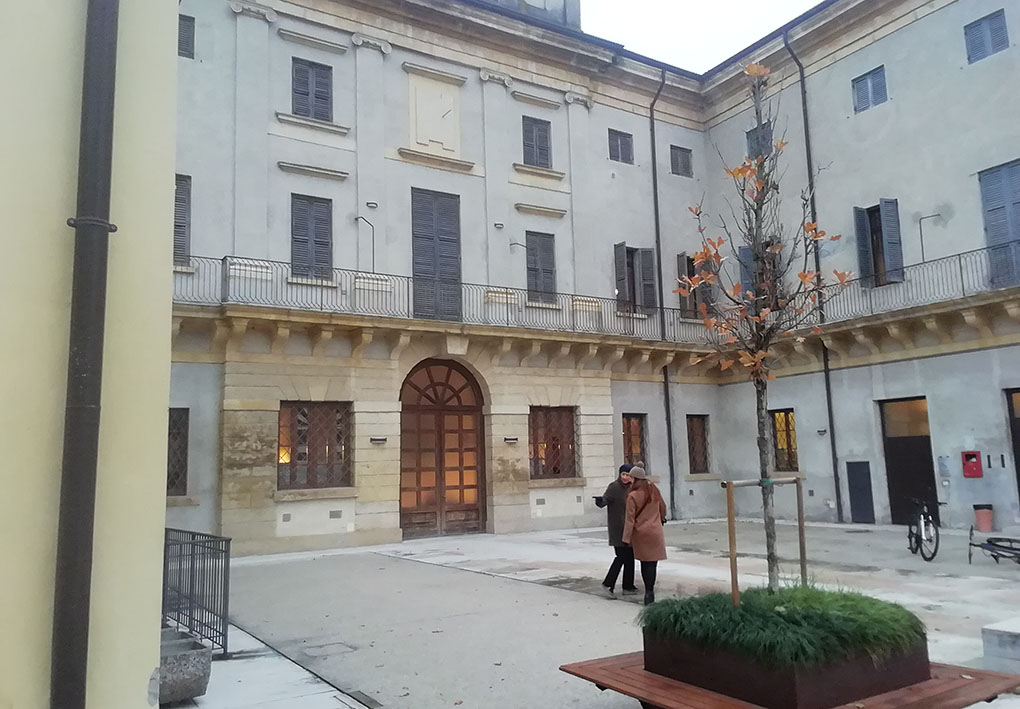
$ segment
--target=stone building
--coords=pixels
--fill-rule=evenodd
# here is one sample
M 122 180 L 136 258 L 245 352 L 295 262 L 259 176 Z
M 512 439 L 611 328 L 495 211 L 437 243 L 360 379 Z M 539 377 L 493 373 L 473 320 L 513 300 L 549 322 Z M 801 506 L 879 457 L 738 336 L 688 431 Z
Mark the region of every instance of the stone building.
M 687 207 L 721 210 L 728 190 L 722 162 L 739 163 L 752 139 L 741 69 L 753 60 L 772 67 L 778 111 L 772 136 L 787 138 L 786 208 L 795 219 L 797 192 L 813 177 L 819 223 L 846 237 L 826 248 L 822 271 L 850 270 L 862 277 L 828 304 L 826 330 L 783 349 L 780 377 L 771 388 L 781 468 L 806 479 L 808 515 L 815 520 L 903 522 L 912 497 L 942 498 L 944 524 L 968 526 L 973 503 L 992 502 L 1001 523 L 1020 518 L 1015 446 L 1020 442 L 1020 308 L 1016 241 L 1020 238 L 1020 58 L 1020 13 L 1000 0 L 828 0 L 702 76 L 667 65 L 580 31 L 578 0 L 303 0 L 292 2 L 181 0 L 174 312 L 167 523 L 232 536 L 238 553 L 388 542 L 419 534 L 516 531 L 601 524 L 592 502 L 624 461 L 645 461 L 679 518 L 718 516 L 725 510 L 718 481 L 754 475 L 753 390 L 737 374 L 690 363 L 690 353 L 707 349 L 694 305 L 671 292 L 700 241 Z M 755 514 L 760 500 L 751 489 L 737 496 L 741 514 Z M 964 477 L 963 453 L 979 458 L 982 477 Z M 791 515 L 792 500 L 780 494 L 779 511 Z

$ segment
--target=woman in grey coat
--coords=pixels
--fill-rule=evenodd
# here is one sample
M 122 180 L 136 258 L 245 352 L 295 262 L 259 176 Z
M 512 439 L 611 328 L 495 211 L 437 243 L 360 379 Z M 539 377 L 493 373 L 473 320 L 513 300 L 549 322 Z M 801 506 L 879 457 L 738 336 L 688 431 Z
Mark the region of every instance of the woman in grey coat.
M 620 467 L 618 479 L 609 484 L 603 496 L 595 498 L 597 506 L 607 508 L 609 543 L 615 549 L 615 557 L 602 584 L 604 591 L 608 597 L 616 599 L 614 588 L 621 569 L 623 570 L 623 580 L 622 587 L 624 595 L 636 594 L 638 591 L 634 584 L 635 572 L 635 560 L 633 550 L 629 544 L 624 543 L 623 535 L 626 518 L 626 504 L 632 481 L 629 472 L 633 466 L 625 464 Z

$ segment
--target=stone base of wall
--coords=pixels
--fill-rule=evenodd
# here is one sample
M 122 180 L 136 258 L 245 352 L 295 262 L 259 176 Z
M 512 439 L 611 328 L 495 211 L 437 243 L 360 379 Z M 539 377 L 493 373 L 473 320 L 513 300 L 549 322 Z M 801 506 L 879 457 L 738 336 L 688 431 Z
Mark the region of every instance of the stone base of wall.
M 235 539 L 232 543 L 231 550 L 233 556 L 245 556 L 310 551 L 317 551 L 342 548 L 398 543 L 402 541 L 402 533 L 400 529 L 368 529 L 346 533 L 281 537 L 268 537 L 246 540 Z

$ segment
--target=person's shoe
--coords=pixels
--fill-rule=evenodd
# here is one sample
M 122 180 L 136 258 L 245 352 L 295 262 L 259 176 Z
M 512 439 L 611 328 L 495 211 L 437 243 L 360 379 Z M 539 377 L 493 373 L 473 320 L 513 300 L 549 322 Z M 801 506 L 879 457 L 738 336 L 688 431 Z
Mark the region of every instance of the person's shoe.
M 617 597 L 615 594 L 614 590 L 610 587 L 603 585 L 601 587 L 604 595 L 611 600 L 615 600 Z
M 632 595 L 636 595 L 640 593 L 639 589 L 635 588 L 627 589 L 629 588 L 622 588 L 622 595 L 627 596 Z
M 655 601 L 654 593 L 650 592 L 646 592 L 644 596 L 644 605 L 652 605 Z

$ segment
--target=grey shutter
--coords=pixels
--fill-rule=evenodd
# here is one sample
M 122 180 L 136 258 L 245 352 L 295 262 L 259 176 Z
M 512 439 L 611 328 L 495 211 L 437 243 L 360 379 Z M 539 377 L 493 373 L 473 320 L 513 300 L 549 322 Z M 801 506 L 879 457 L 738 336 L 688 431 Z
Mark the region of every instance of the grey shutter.
M 173 234 L 173 257 L 175 265 L 185 265 L 189 264 L 190 246 L 191 187 L 191 177 L 184 175 L 176 175 L 175 184 L 175 196 Z
M 301 60 L 294 58 L 292 66 L 292 113 L 298 116 L 311 117 L 312 70 L 309 64 Z
M 677 146 L 671 146 L 671 172 L 677 175 L 687 177 L 692 177 L 693 173 L 691 155 L 691 150 Z
M 637 295 L 640 305 L 648 309 L 653 309 L 658 306 L 655 249 L 638 249 L 635 260 L 635 277 L 638 282 Z
M 311 117 L 320 120 L 332 122 L 332 70 L 329 66 L 318 64 L 312 64 L 310 68 L 312 81 L 311 102 Z
M 436 318 L 438 313 L 437 302 L 438 295 L 437 282 L 437 256 L 434 193 L 412 190 L 412 262 L 413 284 L 413 308 L 415 317 L 424 318 Z
M 887 90 L 884 66 L 876 69 L 870 74 L 870 81 L 871 103 L 872 106 L 884 103 L 887 99 Z
M 537 165 L 537 149 L 535 133 L 535 127 L 532 119 L 526 116 L 522 118 L 523 134 L 523 161 L 525 165 Z
M 756 285 L 754 277 L 754 264 L 753 251 L 751 247 L 746 245 L 741 245 L 738 249 L 738 255 L 740 263 L 740 280 L 744 293 L 756 291 Z
M 625 242 L 614 244 L 614 264 L 615 274 L 616 296 L 618 306 L 631 305 L 630 296 L 631 291 L 630 282 L 627 269 L 627 246 Z
M 904 278 L 901 234 L 898 210 L 898 202 L 894 199 L 880 199 L 880 209 L 886 277 L 889 282 L 902 282 Z
M 746 132 L 747 149 L 749 158 L 766 157 L 772 153 L 772 126 L 770 121 L 759 126 L 756 126 Z
M 874 286 L 874 261 L 871 243 L 870 222 L 866 208 L 854 207 L 855 238 L 857 247 L 859 267 L 859 275 L 864 286 L 869 287 Z
M 535 127 L 536 160 L 538 167 L 551 168 L 551 124 L 546 121 L 537 121 Z
M 293 275 L 299 277 L 309 277 L 312 269 L 311 236 L 311 204 L 309 198 L 298 195 L 292 195 L 291 255 L 291 266 Z
M 314 199 L 310 201 L 311 218 L 312 260 L 314 277 L 326 280 L 332 278 L 332 254 L 331 201 L 323 199 Z
M 178 56 L 185 58 L 193 59 L 195 50 L 195 18 L 190 16 L 183 15 L 179 15 L 178 32 Z
M 528 293 L 529 300 L 535 302 L 554 302 L 556 291 L 555 268 L 555 244 L 553 235 L 529 232 L 526 236 Z
M 1020 238 L 1020 162 L 980 173 L 979 177 L 989 258 L 991 285 L 997 287 L 1013 285 L 1016 281 L 1016 245 L 1013 241 Z
M 621 134 L 611 129 L 609 131 L 609 154 L 610 160 L 617 161 L 621 161 Z
M 987 57 L 990 53 L 987 39 L 986 24 L 984 20 L 978 20 L 964 27 L 965 37 L 965 41 L 969 63 L 973 63 Z
M 995 53 L 1007 49 L 1009 45 L 1008 34 L 1004 10 L 1000 10 L 986 18 L 986 23 L 988 27 L 990 44 L 990 53 Z
M 620 151 L 621 161 L 628 164 L 634 164 L 633 143 L 633 137 L 629 134 L 621 134 L 621 142 Z
M 685 277 L 692 278 L 696 271 L 693 259 L 685 253 L 681 253 L 677 255 L 677 269 L 678 283 L 684 288 L 682 279 Z M 693 313 L 702 299 L 703 289 L 699 286 L 688 296 L 679 295 L 679 305 L 685 316 Z
M 854 111 L 858 113 L 865 110 L 870 107 L 870 94 L 868 77 L 864 76 L 853 80 L 852 84 L 854 107 Z
M 526 235 L 526 269 L 528 297 L 529 301 L 534 301 L 538 300 L 541 289 L 541 275 L 538 239 L 538 235 L 528 232 Z
M 459 201 L 459 196 L 446 194 L 436 194 L 435 208 L 438 290 L 438 314 L 441 319 L 460 320 L 462 307 Z

